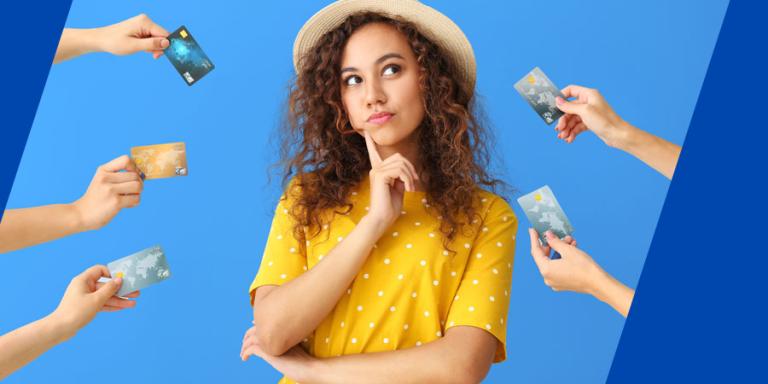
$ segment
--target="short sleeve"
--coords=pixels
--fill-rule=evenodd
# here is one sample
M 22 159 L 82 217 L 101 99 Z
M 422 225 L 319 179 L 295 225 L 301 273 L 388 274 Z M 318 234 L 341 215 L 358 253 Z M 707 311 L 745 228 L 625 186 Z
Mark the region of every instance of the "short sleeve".
M 293 199 L 282 196 L 276 208 L 259 270 L 249 289 L 252 305 L 255 291 L 259 287 L 266 285 L 281 285 L 297 277 L 307 270 L 307 258 L 305 252 L 305 247 L 300 247 L 299 242 L 294 235 L 294 228 L 296 221 L 290 213 Z
M 449 310 L 446 329 L 455 326 L 472 326 L 486 330 L 496 337 L 499 343 L 493 362 L 499 362 L 506 359 L 506 327 L 509 304 L 516 235 L 518 225 L 516 217 L 508 203 L 497 197 L 491 202 L 480 230 L 472 247 L 463 277 Z

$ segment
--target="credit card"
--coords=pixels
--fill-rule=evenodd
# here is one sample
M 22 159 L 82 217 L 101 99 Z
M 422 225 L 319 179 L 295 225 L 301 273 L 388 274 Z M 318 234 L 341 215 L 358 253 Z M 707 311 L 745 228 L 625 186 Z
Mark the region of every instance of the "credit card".
M 541 117 L 549 125 L 564 114 L 556 105 L 556 96 L 560 96 L 561 98 L 566 99 L 561 92 L 539 68 L 535 68 L 515 84 L 515 88 L 518 92 Z
M 135 291 L 140 290 L 164 280 L 168 279 L 171 275 L 170 270 L 164 252 L 160 246 L 155 246 L 109 263 L 107 267 L 111 274 L 112 278 L 122 277 L 123 281 L 121 288 L 116 295 L 122 296 Z
M 210 60 L 185 26 L 182 26 L 168 36 L 169 46 L 164 50 L 164 54 L 169 60 L 187 84 L 191 86 L 215 68 L 214 64 Z
M 573 234 L 574 230 L 570 222 L 559 204 L 550 188 L 546 185 L 528 194 L 518 198 L 518 202 L 523 210 L 529 221 L 539 235 L 544 246 L 548 245 L 544 233 L 549 230 L 553 232 L 560 239 Z M 559 256 L 551 258 L 559 258 Z
M 152 179 L 182 176 L 187 176 L 188 172 L 187 164 L 185 143 L 181 142 L 176 143 L 158 144 L 154 145 L 131 147 L 131 157 L 139 169 L 144 175 L 146 179 Z

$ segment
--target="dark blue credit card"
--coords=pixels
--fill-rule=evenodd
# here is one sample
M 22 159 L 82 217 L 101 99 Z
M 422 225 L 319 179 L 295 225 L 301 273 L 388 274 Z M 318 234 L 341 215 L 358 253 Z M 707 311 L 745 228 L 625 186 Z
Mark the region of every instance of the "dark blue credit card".
M 204 52 L 185 26 L 181 26 L 167 37 L 170 43 L 164 51 L 169 60 L 187 84 L 191 86 L 215 68 L 215 66 Z

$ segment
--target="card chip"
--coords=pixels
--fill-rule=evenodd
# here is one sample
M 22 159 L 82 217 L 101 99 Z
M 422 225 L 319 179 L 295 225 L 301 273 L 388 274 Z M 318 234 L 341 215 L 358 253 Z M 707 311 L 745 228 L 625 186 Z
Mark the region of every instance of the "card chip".
M 188 36 L 188 34 L 186 30 L 181 30 L 180 32 L 180 36 L 183 38 L 187 38 Z

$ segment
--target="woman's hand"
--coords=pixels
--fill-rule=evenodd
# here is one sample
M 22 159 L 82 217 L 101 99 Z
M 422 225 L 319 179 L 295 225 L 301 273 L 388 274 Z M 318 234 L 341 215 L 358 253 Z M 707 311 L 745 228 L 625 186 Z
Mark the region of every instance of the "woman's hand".
M 546 233 L 549 246 L 540 245 L 538 233 L 534 229 L 529 228 L 531 244 L 531 253 L 546 285 L 550 287 L 555 291 L 573 291 L 582 293 L 595 294 L 595 289 L 600 280 L 605 273 L 588 254 L 578 249 L 576 241 L 569 236 L 562 240 L 550 232 Z M 561 259 L 551 260 L 549 257 L 552 247 L 561 255 Z
M 531 253 L 538 267 L 546 285 L 557 291 L 571 291 L 589 294 L 611 306 L 624 317 L 628 315 L 634 296 L 634 290 L 621 283 L 607 273 L 587 254 L 577 248 L 575 240 L 569 237 L 562 240 L 550 232 L 546 233 L 549 246 L 545 247 L 540 245 L 537 231 L 529 229 L 531 241 Z M 562 259 L 550 260 L 549 254 L 552 248 L 562 255 Z
M 127 55 L 142 51 L 152 53 L 155 60 L 163 54 L 163 50 L 169 46 L 168 33 L 164 28 L 153 22 L 146 14 L 141 14 L 124 21 L 97 29 L 97 39 L 100 50 L 111 53 L 115 55 Z
M 587 130 L 592 131 L 609 146 L 622 150 L 636 157 L 669 179 L 673 176 L 681 151 L 681 147 L 668 141 L 633 126 L 620 118 L 597 90 L 574 85 L 570 85 L 561 91 L 566 98 L 575 97 L 574 101 L 567 101 L 557 96 L 556 102 L 559 109 L 566 113 L 559 120 L 555 128 L 559 132 L 558 137 L 569 143 L 573 142 L 577 135 Z
M 142 51 L 150 53 L 156 60 L 170 44 L 168 39 L 169 33 L 162 27 L 155 23 L 145 14 L 139 15 L 115 24 L 98 28 L 88 29 L 65 28 L 62 33 L 53 62 L 58 63 L 92 52 L 106 52 L 116 55 L 127 55 Z
M 247 361 L 251 355 L 262 358 L 274 368 L 292 380 L 299 382 L 309 382 L 315 367 L 320 360 L 312 356 L 303 349 L 300 345 L 296 345 L 280 356 L 275 356 L 267 354 L 259 345 L 257 338 L 257 332 L 255 327 L 251 327 L 246 333 L 243 339 L 240 356 L 242 361 Z
M 49 316 L 59 324 L 63 325 L 64 335 L 62 335 L 64 339 L 71 337 L 79 330 L 92 321 L 99 311 L 116 311 L 136 306 L 134 301 L 114 296 L 118 292 L 122 282 L 121 277 L 102 284 L 97 281 L 102 277 L 111 277 L 108 269 L 102 265 L 97 265 L 88 269 L 71 280 L 56 310 Z M 125 297 L 134 298 L 140 294 L 138 290 Z
M 73 279 L 69 285 L 57 309 L 52 313 L 44 318 L 14 330 L 4 335 L 0 335 L 0 381 L 15 371 L 29 363 L 54 346 L 74 336 L 79 330 L 93 319 L 99 310 L 118 310 L 134 306 L 135 302 L 114 296 L 121 286 L 121 279 L 115 279 L 103 284 L 98 283 L 99 278 L 109 276 L 109 272 L 106 267 L 98 265 L 90 268 Z M 130 297 L 138 297 L 138 290 L 128 295 Z
M 137 206 L 140 201 L 140 196 L 143 189 L 143 181 L 137 168 L 131 159 L 124 155 L 113 160 L 99 167 L 96 172 L 85 194 L 78 200 L 72 204 L 78 214 L 82 230 L 92 230 L 100 228 L 109 223 L 120 210 Z
M 406 191 L 415 191 L 416 183 L 419 179 L 414 167 L 402 154 L 396 153 L 385 160 L 382 160 L 368 131 L 364 131 L 364 135 L 372 168 L 370 172 L 370 206 L 368 216 L 378 222 L 385 229 L 394 223 L 399 216 L 402 209 L 404 193 Z
M 561 91 L 566 98 L 576 97 L 574 101 L 567 101 L 559 97 L 556 98 L 558 108 L 566 114 L 560 118 L 555 128 L 559 133 L 557 137 L 571 144 L 577 135 L 587 130 L 592 131 L 610 147 L 621 147 L 629 135 L 631 126 L 623 121 L 614 111 L 598 90 L 574 85 L 570 85 Z

